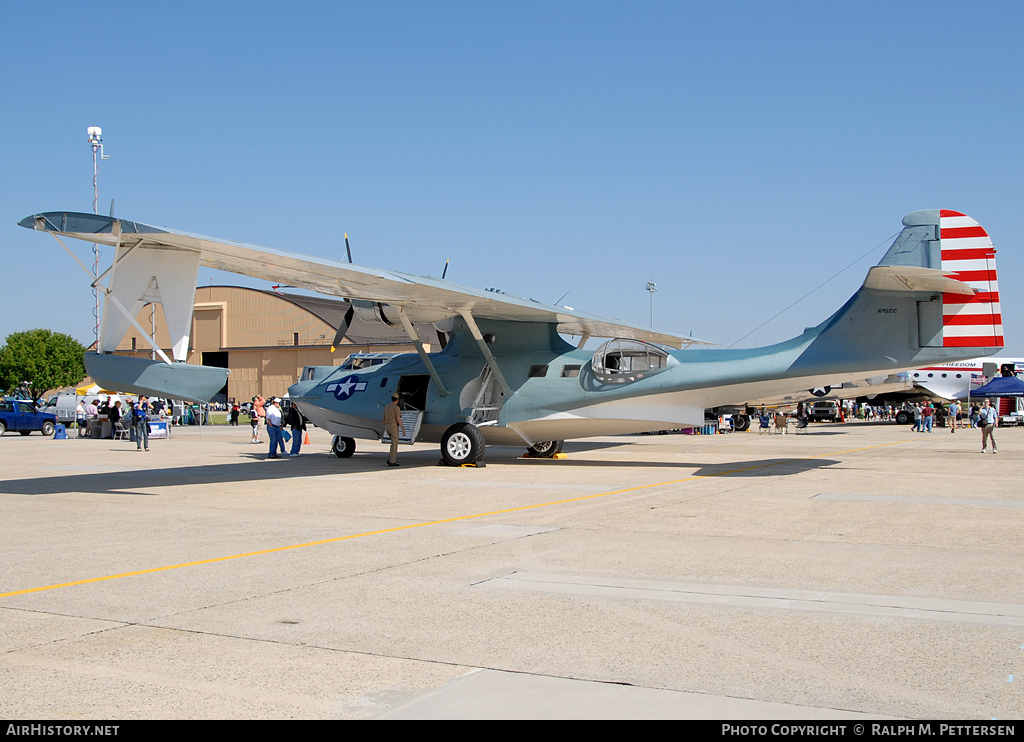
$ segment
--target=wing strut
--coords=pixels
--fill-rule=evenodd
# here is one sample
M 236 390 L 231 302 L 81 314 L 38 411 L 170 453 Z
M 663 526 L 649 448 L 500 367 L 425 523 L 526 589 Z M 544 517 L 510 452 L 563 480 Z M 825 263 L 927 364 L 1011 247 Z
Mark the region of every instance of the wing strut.
M 170 359 L 156 343 L 146 330 L 142 327 L 123 304 L 117 298 L 108 287 L 103 286 L 100 282 L 107 273 L 111 273 L 111 282 L 113 278 L 113 269 L 121 261 L 115 260 L 110 269 L 100 276 L 92 281 L 92 285 L 104 294 L 105 299 L 110 300 L 118 311 L 123 314 L 164 362 L 168 364 L 173 363 Z M 54 238 L 86 273 L 92 279 L 93 275 L 56 234 L 51 234 Z M 120 222 L 114 222 L 114 228 L 117 238 L 117 244 L 115 248 L 115 256 L 118 247 L 120 247 Z M 139 245 L 137 244 L 128 248 L 128 253 Z M 97 342 L 97 353 L 101 343 Z
M 405 331 L 414 345 L 420 358 L 428 370 L 430 375 L 438 389 L 440 396 L 447 396 L 449 393 L 440 378 L 435 368 L 424 349 L 422 342 L 416 333 L 412 323 L 407 316 L 403 306 L 397 306 L 398 313 Z
M 506 381 L 498 366 L 470 312 L 464 309 L 457 309 L 460 315 L 464 319 L 468 326 L 472 335 L 476 341 L 479 348 L 487 361 L 508 399 L 512 396 L 512 391 Z

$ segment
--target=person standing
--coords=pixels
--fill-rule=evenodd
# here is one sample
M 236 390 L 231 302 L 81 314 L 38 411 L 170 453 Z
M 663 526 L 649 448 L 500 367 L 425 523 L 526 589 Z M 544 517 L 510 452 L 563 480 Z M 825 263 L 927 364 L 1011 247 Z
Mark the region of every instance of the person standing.
M 111 433 L 110 438 L 115 440 L 119 424 L 122 417 L 121 410 L 121 402 L 119 399 L 114 405 L 108 408 L 108 418 L 111 424 Z
M 259 430 L 258 428 L 259 422 L 259 418 L 254 407 L 251 407 L 249 411 L 251 430 L 251 444 L 260 444 Z
M 922 432 L 923 428 L 922 423 L 922 414 L 921 405 L 914 402 L 913 409 L 914 424 L 912 430 L 916 432 Z
M 79 401 L 76 410 L 77 436 L 79 438 L 83 437 L 83 431 L 86 427 L 87 418 L 85 405 L 83 401 Z
M 129 434 L 129 442 L 135 442 L 136 438 L 136 431 L 133 418 L 133 403 L 130 398 L 126 398 L 121 419 L 123 428 L 127 430 Z
M 266 424 L 270 446 L 268 458 L 280 458 L 280 455 L 285 453 L 285 447 L 282 435 L 283 426 L 282 423 L 282 413 L 280 407 L 280 400 L 274 396 L 266 410 Z M 280 454 L 278 454 L 278 449 L 280 449 Z
M 291 450 L 287 455 L 291 457 L 299 456 L 302 443 L 303 434 L 306 429 L 306 422 L 304 417 L 298 409 L 296 405 L 292 403 L 289 408 L 288 421 L 293 436 L 292 441 Z
M 927 400 L 922 409 L 922 420 L 925 433 L 926 432 L 932 432 L 933 419 L 934 413 L 934 408 L 933 408 L 930 400 Z
M 997 454 L 997 446 L 994 436 L 994 429 L 998 420 L 998 414 L 995 408 L 987 398 L 979 412 L 980 417 L 979 421 L 982 431 L 982 453 L 986 453 L 987 441 L 991 441 L 993 454 Z
M 148 397 L 144 396 L 140 396 L 133 407 L 133 412 L 132 417 L 135 429 L 136 436 L 137 450 L 141 451 L 143 446 L 148 453 L 149 425 L 149 410 Z
M 401 430 L 401 434 L 405 435 L 404 424 L 401 417 L 401 411 L 398 405 L 399 395 L 396 391 L 392 395 L 390 404 L 385 407 L 383 415 L 383 419 L 385 430 L 390 438 L 390 453 L 387 466 L 399 466 L 397 459 L 397 454 L 399 439 L 399 430 Z
M 86 417 L 87 437 L 92 437 L 94 427 L 98 421 L 99 409 L 98 407 L 99 399 L 94 399 L 85 406 Z
M 960 407 L 958 402 L 955 400 L 949 404 L 947 419 L 950 430 L 951 433 L 955 433 L 958 418 L 960 414 Z
M 262 396 L 258 394 L 253 399 L 253 405 L 250 414 L 255 416 L 256 425 L 255 432 L 256 442 L 261 443 L 261 433 L 266 420 L 266 412 L 265 408 L 266 402 Z

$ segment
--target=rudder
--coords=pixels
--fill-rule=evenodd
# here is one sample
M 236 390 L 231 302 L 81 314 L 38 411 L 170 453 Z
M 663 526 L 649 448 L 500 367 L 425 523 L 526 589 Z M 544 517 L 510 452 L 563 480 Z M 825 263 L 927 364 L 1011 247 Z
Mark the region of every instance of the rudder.
M 968 285 L 979 292 L 972 296 L 943 293 L 942 297 L 943 347 L 1004 347 L 1004 341 L 998 290 L 994 246 L 985 229 L 974 219 L 960 212 L 941 209 L 939 230 L 941 250 L 941 268 L 945 275 Z
M 914 212 L 903 218 L 904 228 L 879 264 L 912 290 L 931 292 L 931 296 L 918 298 L 918 333 L 921 347 L 998 349 L 1004 345 L 997 281 L 994 246 L 985 229 L 974 219 L 958 211 L 933 209 Z M 943 284 L 943 280 L 960 288 L 959 294 Z M 875 285 L 884 273 L 876 269 Z M 899 288 L 897 283 L 883 288 Z

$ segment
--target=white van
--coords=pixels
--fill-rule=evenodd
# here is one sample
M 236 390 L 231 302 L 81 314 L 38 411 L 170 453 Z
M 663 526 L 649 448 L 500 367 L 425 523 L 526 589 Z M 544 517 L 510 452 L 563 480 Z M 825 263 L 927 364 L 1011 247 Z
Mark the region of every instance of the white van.
M 55 415 L 59 423 L 69 426 L 75 423 L 76 419 L 76 410 L 79 402 L 86 398 L 78 395 L 73 391 L 69 391 L 55 396 L 51 396 L 44 407 L 39 411 Z

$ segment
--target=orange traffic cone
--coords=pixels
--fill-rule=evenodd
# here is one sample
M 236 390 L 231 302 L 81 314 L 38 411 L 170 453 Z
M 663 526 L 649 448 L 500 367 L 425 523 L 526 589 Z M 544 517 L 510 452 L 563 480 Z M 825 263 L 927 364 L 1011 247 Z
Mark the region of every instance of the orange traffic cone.
M 305 435 L 303 443 L 305 444 L 303 445 L 309 445 L 310 443 L 309 436 L 307 431 Z

